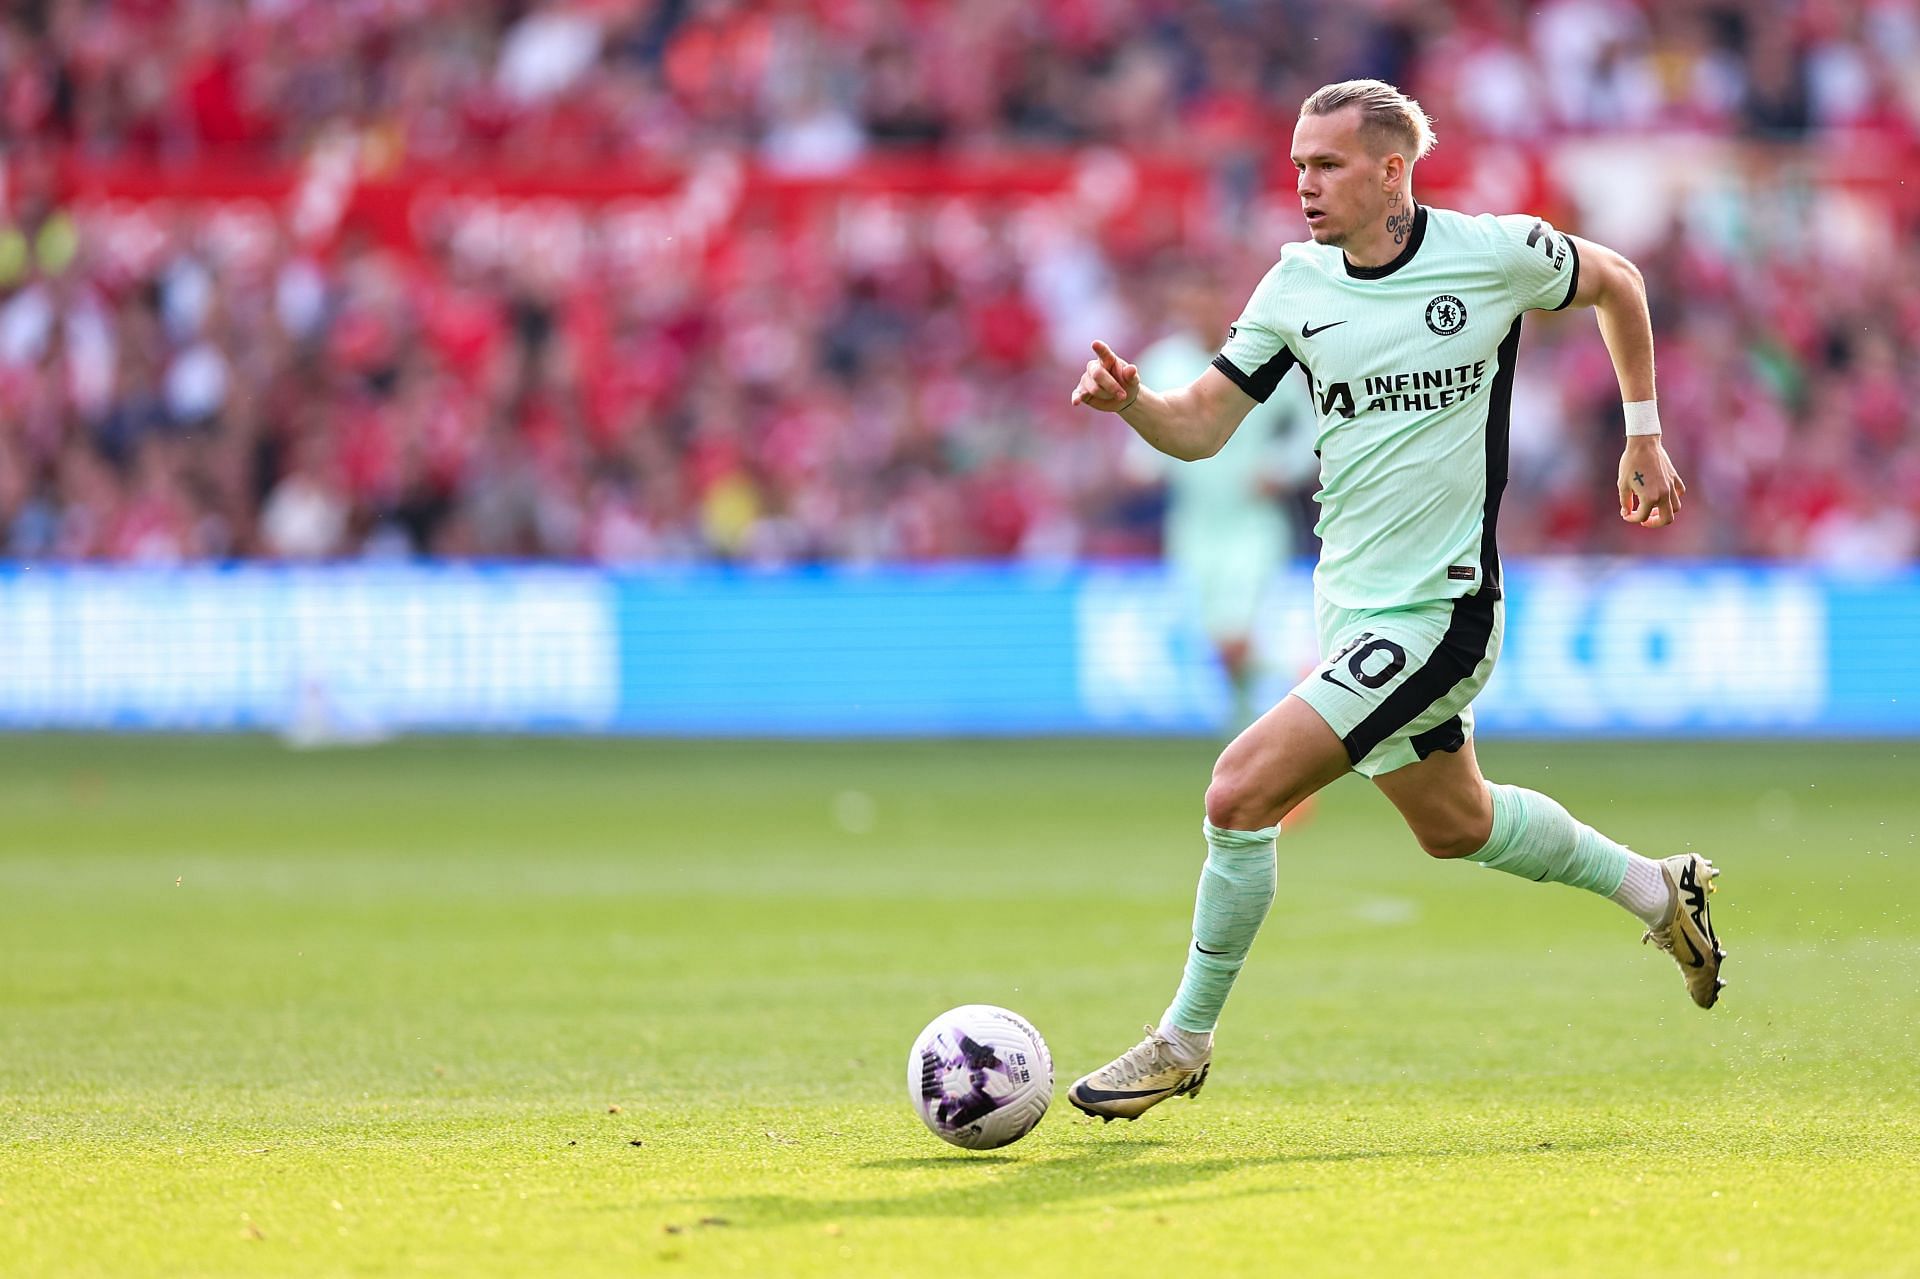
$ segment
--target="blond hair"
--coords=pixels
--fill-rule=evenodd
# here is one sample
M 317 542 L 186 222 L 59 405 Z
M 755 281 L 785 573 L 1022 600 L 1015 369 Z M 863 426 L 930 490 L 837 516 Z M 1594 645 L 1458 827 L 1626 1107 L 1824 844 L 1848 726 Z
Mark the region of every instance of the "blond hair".
M 1432 123 L 1417 101 L 1390 84 L 1374 79 L 1358 79 L 1327 85 L 1317 90 L 1302 103 L 1300 115 L 1330 115 L 1349 106 L 1359 107 L 1361 115 L 1361 129 L 1375 142 L 1387 141 L 1389 149 L 1400 149 L 1410 163 L 1424 157 L 1434 146 Z

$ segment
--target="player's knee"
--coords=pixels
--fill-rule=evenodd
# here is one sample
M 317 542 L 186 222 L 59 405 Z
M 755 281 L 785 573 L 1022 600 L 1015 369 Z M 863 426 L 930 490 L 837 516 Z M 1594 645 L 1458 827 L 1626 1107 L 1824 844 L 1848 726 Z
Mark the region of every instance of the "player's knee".
M 1258 830 L 1277 822 L 1282 810 L 1271 795 L 1252 778 L 1231 769 L 1224 769 L 1217 766 L 1206 793 L 1205 804 L 1207 818 L 1214 827 L 1225 830 Z

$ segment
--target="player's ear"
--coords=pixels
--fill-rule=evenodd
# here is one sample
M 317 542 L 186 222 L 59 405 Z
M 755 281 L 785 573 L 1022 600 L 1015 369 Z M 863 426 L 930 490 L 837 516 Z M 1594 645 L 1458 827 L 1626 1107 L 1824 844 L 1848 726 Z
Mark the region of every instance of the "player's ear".
M 1407 166 L 1405 157 L 1397 152 L 1390 152 L 1384 157 L 1383 184 L 1384 188 L 1389 194 L 1403 189 Z

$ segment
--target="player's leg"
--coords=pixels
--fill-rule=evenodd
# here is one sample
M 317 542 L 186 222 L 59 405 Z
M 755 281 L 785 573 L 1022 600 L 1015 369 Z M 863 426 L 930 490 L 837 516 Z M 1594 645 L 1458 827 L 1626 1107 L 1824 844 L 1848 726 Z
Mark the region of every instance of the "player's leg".
M 1253 699 L 1257 660 L 1251 640 L 1263 592 L 1282 564 L 1276 546 L 1270 554 L 1266 547 L 1273 539 L 1250 535 L 1203 537 L 1192 531 L 1177 528 L 1171 531 L 1169 557 L 1195 619 L 1209 638 L 1230 688 L 1229 731 L 1236 734 L 1250 726 L 1259 711 Z
M 1181 986 L 1160 1022 L 1136 1048 L 1071 1086 L 1068 1099 L 1087 1113 L 1131 1118 L 1170 1096 L 1197 1090 L 1209 1067 L 1213 1027 L 1273 897 L 1276 880 L 1274 845 L 1280 820 L 1323 786 L 1367 758 L 1372 773 L 1390 769 L 1389 751 L 1404 751 L 1410 763 L 1416 748 L 1404 738 L 1374 752 L 1486 657 L 1498 628 L 1491 599 L 1471 605 L 1464 640 L 1451 602 L 1402 610 L 1352 610 L 1316 596 L 1316 629 L 1324 659 L 1286 698 L 1232 742 L 1217 762 L 1206 799 L 1208 855 L 1196 901 L 1193 935 Z
M 1191 943 L 1181 984 L 1160 1025 L 1194 1056 L 1207 1047 L 1221 1010 L 1274 897 L 1277 882 L 1276 841 L 1283 818 L 1319 790 L 1349 771 L 1346 750 L 1322 717 L 1304 701 L 1289 695 L 1230 743 L 1217 760 L 1206 795 L 1203 829 L 1208 851 L 1197 893 Z
M 1213 640 L 1215 652 L 1229 685 L 1231 696 L 1230 723 L 1236 728 L 1246 724 L 1251 714 L 1252 704 L 1253 665 L 1251 640 L 1245 632 L 1230 633 L 1215 635 Z
M 1349 769 L 1347 751 L 1324 719 L 1308 704 L 1290 695 L 1233 740 L 1217 761 L 1206 796 L 1205 841 L 1208 849 L 1196 898 L 1192 936 L 1182 980 L 1171 1005 L 1141 1043 L 1107 1065 L 1079 1079 L 1068 1090 L 1069 1101 L 1083 1111 L 1106 1119 L 1134 1117 L 1169 1097 L 1198 1092 L 1210 1065 L 1212 1030 L 1273 900 L 1277 881 L 1276 844 L 1280 821 L 1297 805 Z
M 1481 774 L 1470 737 L 1455 749 L 1434 751 L 1421 761 L 1375 777 L 1374 782 L 1399 811 L 1424 851 L 1437 858 L 1462 858 L 1533 881 L 1566 884 L 1610 898 L 1643 921 L 1651 939 L 1676 956 L 1694 1001 L 1710 1008 L 1723 984 L 1718 975 L 1722 953 L 1713 932 L 1706 902 L 1716 870 L 1698 854 L 1682 854 L 1659 861 L 1643 857 L 1578 820 L 1553 798 L 1527 788 L 1489 783 Z

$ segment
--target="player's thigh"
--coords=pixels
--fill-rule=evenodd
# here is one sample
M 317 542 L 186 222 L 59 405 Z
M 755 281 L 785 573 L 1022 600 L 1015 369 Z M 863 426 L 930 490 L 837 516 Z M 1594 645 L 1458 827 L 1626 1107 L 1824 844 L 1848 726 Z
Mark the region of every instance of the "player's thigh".
M 1221 829 L 1256 830 L 1278 823 L 1297 805 L 1349 770 L 1345 746 L 1317 711 L 1303 701 L 1290 695 L 1254 722 L 1228 745 L 1217 761 L 1206 799 L 1208 820 Z
M 1490 794 L 1476 759 L 1473 742 L 1469 737 L 1454 749 L 1437 751 L 1418 762 L 1373 778 L 1377 787 L 1398 810 L 1424 851 L 1437 858 L 1467 857 L 1485 846 L 1490 836 L 1493 816 Z

